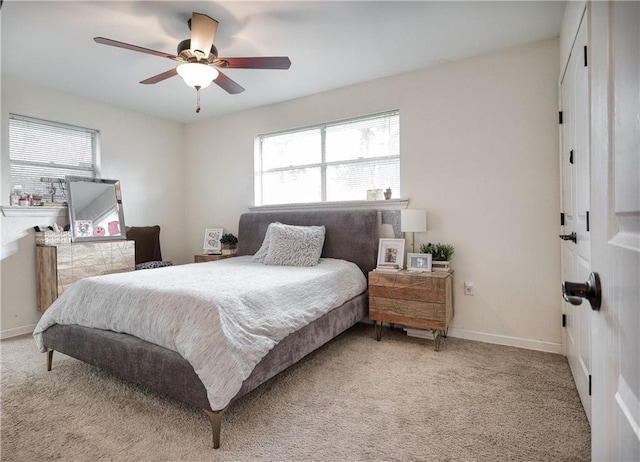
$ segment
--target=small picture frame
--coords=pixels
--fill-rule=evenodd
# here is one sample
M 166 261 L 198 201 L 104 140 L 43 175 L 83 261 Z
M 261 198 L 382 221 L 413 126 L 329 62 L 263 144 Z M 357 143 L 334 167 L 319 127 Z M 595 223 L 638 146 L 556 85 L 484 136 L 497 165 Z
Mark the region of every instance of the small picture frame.
M 93 236 L 93 220 L 75 220 L 74 224 L 75 228 L 75 237 L 89 237 Z
M 402 270 L 404 263 L 404 253 L 405 239 L 388 239 L 382 238 L 379 242 L 377 265 L 379 267 L 394 267 Z
M 420 273 L 425 272 L 432 272 L 432 254 L 416 253 L 409 253 L 407 256 L 407 270 Z
M 210 228 L 205 230 L 204 242 L 203 249 L 203 254 L 221 254 L 222 252 L 221 244 L 220 240 L 223 234 L 223 228 Z

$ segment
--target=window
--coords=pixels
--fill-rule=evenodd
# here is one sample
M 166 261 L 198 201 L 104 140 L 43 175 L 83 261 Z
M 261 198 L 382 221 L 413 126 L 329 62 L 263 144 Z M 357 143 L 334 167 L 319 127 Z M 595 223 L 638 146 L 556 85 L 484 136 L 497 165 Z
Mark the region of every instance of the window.
M 366 200 L 368 189 L 385 189 L 390 187 L 398 198 L 400 191 L 399 115 L 398 110 L 379 114 L 278 133 L 256 136 L 255 157 L 255 205 Z
M 46 201 L 52 201 L 51 183 L 39 181 L 43 177 L 64 179 L 66 175 L 93 177 L 98 177 L 99 142 L 98 131 L 90 129 L 10 114 L 9 123 L 10 185 L 12 192 L 16 185 L 21 185 L 23 192 L 31 194 L 41 194 Z M 66 199 L 61 188 L 56 188 L 54 202 L 62 202 Z

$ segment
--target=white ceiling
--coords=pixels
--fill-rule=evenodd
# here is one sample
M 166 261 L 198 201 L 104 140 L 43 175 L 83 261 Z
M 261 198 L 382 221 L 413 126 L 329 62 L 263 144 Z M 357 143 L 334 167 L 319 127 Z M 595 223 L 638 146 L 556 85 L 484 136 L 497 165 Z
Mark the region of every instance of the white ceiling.
M 559 35 L 565 2 L 518 1 L 474 2 L 389 1 L 320 2 L 300 1 L 279 2 L 107 1 L 41 1 L 5 0 L 1 9 L 2 73 L 37 84 L 175 121 L 189 122 L 316 93 L 553 37 Z M 231 96 L 214 84 L 201 92 L 202 112 L 195 114 L 196 93 L 177 76 L 154 85 L 140 85 L 139 81 L 175 67 L 176 63 L 168 59 L 94 43 L 93 37 L 100 36 L 174 54 L 178 43 L 191 35 L 186 22 L 193 12 L 204 13 L 218 20 L 219 26 L 215 44 L 221 57 L 252 56 L 289 56 L 292 63 L 290 70 L 262 70 L 228 69 L 224 73 L 246 89 L 243 93 Z

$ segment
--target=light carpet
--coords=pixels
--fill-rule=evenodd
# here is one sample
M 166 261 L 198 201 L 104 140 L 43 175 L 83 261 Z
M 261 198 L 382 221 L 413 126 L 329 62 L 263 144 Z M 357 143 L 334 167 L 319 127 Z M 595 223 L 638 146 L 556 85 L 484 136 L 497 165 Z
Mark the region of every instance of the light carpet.
M 46 372 L 46 355 L 38 353 L 31 337 L 4 340 L 0 343 L 2 368 L 1 391 L 1 459 L 7 461 L 63 460 L 68 461 L 203 461 L 306 460 L 341 461 L 377 460 L 428 461 L 590 461 L 590 429 L 564 356 L 451 338 L 445 339 L 441 352 L 434 352 L 433 341 L 408 337 L 401 331 L 385 329 L 381 342 L 373 340 L 373 326 L 359 324 L 229 407 L 222 422 L 221 449 L 212 450 L 209 422 L 202 412 L 138 387 L 56 352 L 52 372 Z

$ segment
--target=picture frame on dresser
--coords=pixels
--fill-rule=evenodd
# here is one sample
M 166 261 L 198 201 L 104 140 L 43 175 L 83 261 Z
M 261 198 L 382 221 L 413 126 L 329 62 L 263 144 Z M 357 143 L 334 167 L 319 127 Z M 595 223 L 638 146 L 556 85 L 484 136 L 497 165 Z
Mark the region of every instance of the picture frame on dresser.
M 407 253 L 407 269 L 408 271 L 421 273 L 426 272 L 432 272 L 432 254 L 416 253 Z
M 220 240 L 223 234 L 223 228 L 209 228 L 205 230 L 203 249 L 203 254 L 222 254 L 222 249 Z
M 405 239 L 395 239 L 381 238 L 379 242 L 377 262 L 377 267 L 386 267 L 393 266 L 402 269 L 404 264 L 404 253 Z

